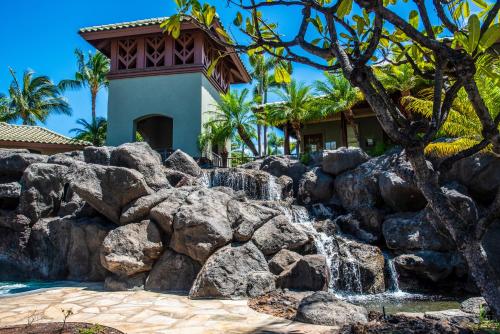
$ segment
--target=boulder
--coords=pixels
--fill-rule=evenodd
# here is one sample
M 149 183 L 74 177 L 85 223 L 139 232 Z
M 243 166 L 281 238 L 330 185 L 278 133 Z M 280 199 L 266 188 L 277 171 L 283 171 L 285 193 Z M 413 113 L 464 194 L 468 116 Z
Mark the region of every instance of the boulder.
M 20 232 L 24 231 L 29 227 L 30 223 L 30 219 L 23 215 L 19 214 L 15 211 L 8 211 L 0 210 L 0 228 L 5 228 L 13 231 Z
M 350 213 L 346 215 L 342 215 L 336 218 L 334 221 L 335 224 L 340 227 L 343 232 L 351 235 L 364 242 L 369 243 L 374 243 L 378 241 L 379 237 L 377 232 L 372 232 L 365 230 L 365 225 L 355 215 Z
M 273 274 L 278 275 L 289 268 L 292 265 L 302 258 L 300 254 L 286 249 L 282 249 L 276 254 L 272 257 L 268 264 L 270 270 Z
M 23 150 L 2 150 L 0 153 L 0 182 L 6 182 L 17 181 L 21 178 L 23 174 L 25 169 L 30 165 L 36 163 L 43 163 L 47 162 L 48 158 L 47 156 L 38 154 L 31 153 L 27 153 Z
M 140 290 L 144 289 L 145 282 L 147 277 L 147 273 L 143 272 L 130 276 L 125 276 L 111 275 L 107 276 L 104 282 L 104 289 L 111 291 L 131 291 Z
M 0 209 L 13 210 L 18 206 L 21 193 L 21 185 L 17 182 L 12 182 L 8 183 L 0 183 Z
M 500 277 L 500 256 L 497 255 L 500 254 L 500 242 L 498 242 L 500 239 L 500 220 L 495 220 L 489 227 L 484 236 L 482 241 L 482 245 L 485 251 L 488 256 L 488 260 L 492 269 L 497 273 L 498 277 Z
M 70 184 L 75 193 L 99 212 L 115 223 L 119 225 L 121 213 L 123 208 L 132 201 L 138 198 L 150 194 L 151 190 L 147 185 L 142 174 L 137 171 L 128 168 L 109 166 L 104 166 L 93 164 L 81 164 L 72 172 L 73 178 Z
M 299 201 L 304 204 L 324 203 L 328 203 L 332 198 L 334 189 L 333 190 L 334 181 L 333 177 L 325 173 L 319 168 L 315 168 L 305 173 L 300 181 L 299 186 L 298 192 L 297 196 Z
M 369 156 L 362 150 L 358 148 L 350 148 L 342 147 L 335 150 L 323 151 L 323 156 L 321 162 L 321 167 L 324 172 L 330 174 L 334 175 L 338 175 L 345 171 L 353 169 L 365 162 L 369 159 Z
M 462 311 L 468 313 L 477 315 L 479 316 L 481 312 L 483 312 L 487 313 L 490 311 L 489 307 L 487 303 L 483 297 L 474 297 L 464 300 L 460 305 L 461 312 Z
M 170 246 L 176 252 L 187 255 L 203 264 L 214 251 L 227 244 L 232 240 L 232 234 L 231 224 L 227 216 L 227 204 L 231 198 L 226 194 L 222 192 L 209 189 L 199 189 L 189 194 L 186 198 L 185 202 L 179 209 L 174 217 L 173 230 Z
M 424 208 L 426 204 L 426 200 L 419 189 L 415 186 L 404 180 L 393 172 L 382 172 L 378 178 L 380 193 L 385 203 L 393 210 L 397 212 L 404 211 L 418 211 Z
M 104 146 L 100 147 L 96 146 L 89 146 L 84 148 L 83 152 L 84 160 L 87 163 L 97 164 L 106 166 L 110 165 L 112 147 L 108 147 Z
M 476 315 L 464 312 L 459 309 L 450 309 L 446 310 L 425 312 L 423 316 L 427 319 L 430 319 L 442 322 L 444 321 L 456 324 L 462 324 L 462 326 L 466 326 L 474 323 L 478 323 L 478 318 Z
M 6 222 L 9 227 L 6 228 L 1 225 L 3 225 L 2 221 L 4 217 L 0 217 L 0 222 L 0 269 L 0 281 L 7 281 L 32 280 L 39 277 L 38 273 L 32 269 L 32 262 L 27 250 L 27 246 L 31 230 L 27 225 L 24 230 L 20 231 L 16 229 L 11 229 L 10 226 L 14 225 L 18 226 L 21 224 L 14 223 L 10 220 Z
M 276 290 L 275 281 L 275 276 L 268 271 L 256 271 L 250 273 L 248 278 L 247 289 L 247 295 L 250 297 L 256 297 L 264 295 Z
M 326 258 L 324 255 L 305 255 L 294 264 L 284 271 L 278 276 L 277 283 L 279 287 L 284 288 L 313 291 L 326 290 L 328 289 L 330 278 L 329 270 Z
M 185 173 L 194 177 L 199 177 L 202 173 L 201 169 L 193 158 L 187 154 L 180 150 L 176 150 L 165 160 L 164 165 L 165 167 L 169 168 Z
M 227 212 L 233 231 L 233 237 L 235 241 L 245 242 L 251 239 L 254 232 L 272 218 L 278 216 L 280 213 L 276 210 L 271 209 L 260 204 L 256 201 L 243 202 L 236 200 L 229 200 L 227 207 Z
M 100 250 L 101 263 L 106 269 L 115 274 L 121 276 L 131 276 L 143 272 L 151 271 L 155 260 L 160 257 L 163 247 L 160 231 L 153 222 L 147 220 L 137 223 L 133 223 L 119 227 L 113 230 L 105 237 Z
M 263 171 L 267 172 L 276 177 L 280 177 L 284 175 L 290 177 L 293 182 L 293 187 L 294 193 L 298 193 L 299 184 L 300 180 L 305 172 L 307 171 L 307 167 L 299 161 L 290 157 L 268 156 L 262 162 L 260 169 Z
M 68 167 L 74 164 L 78 161 L 83 162 L 84 160 L 83 152 L 81 151 L 73 151 L 69 152 L 59 153 L 49 156 L 47 163 L 68 166 Z
M 169 187 L 169 184 L 163 171 L 163 169 L 160 155 L 155 151 L 145 142 L 136 142 L 132 143 L 125 143 L 115 148 L 111 151 L 110 164 L 114 166 L 124 167 L 137 170 L 143 175 L 146 182 L 153 189 L 158 190 L 164 187 Z
M 180 187 L 188 185 L 193 185 L 193 186 L 201 182 L 199 182 L 198 178 L 194 177 L 193 176 L 183 172 L 170 168 L 164 168 L 163 170 L 166 177 L 171 186 L 176 187 Z
M 158 291 L 188 292 L 190 289 L 201 267 L 198 262 L 194 261 L 189 257 L 175 252 L 169 249 L 167 249 L 158 260 L 151 271 L 146 281 L 145 290 Z
M 160 228 L 168 235 L 171 235 L 173 231 L 174 218 L 181 205 L 183 205 L 190 191 L 183 189 L 174 188 L 166 191 L 168 193 L 162 202 L 156 206 L 151 209 L 150 214 L 151 219 L 155 221 Z
M 123 225 L 140 220 L 148 216 L 151 209 L 166 199 L 176 195 L 179 192 L 174 189 L 170 188 L 165 188 L 146 196 L 141 197 L 131 202 L 124 207 L 120 219 L 120 224 Z
M 29 253 L 31 254 L 32 268 L 31 278 L 52 279 L 66 279 L 84 281 L 102 281 L 106 274 L 105 268 L 101 265 L 99 249 L 108 232 L 113 227 L 108 222 L 101 218 L 48 218 L 37 221 L 32 228 L 28 245 Z
M 242 244 L 230 244 L 218 250 L 206 261 L 198 275 L 191 289 L 189 296 L 192 298 L 224 298 L 247 297 L 249 291 L 255 292 L 261 289 L 256 286 L 256 277 L 250 278 L 253 272 L 257 272 L 268 271 L 268 266 L 264 256 L 252 242 Z
M 378 174 L 373 171 L 371 164 L 363 164 L 357 168 L 343 173 L 337 176 L 334 183 L 335 193 L 343 207 L 349 211 L 355 210 L 360 207 L 376 207 L 382 202 L 378 184 Z
M 299 305 L 295 319 L 297 321 L 319 325 L 338 326 L 343 326 L 351 324 L 366 323 L 368 322 L 368 312 L 364 307 L 351 304 L 337 298 L 334 294 L 328 292 L 320 291 L 312 294 L 302 299 Z
M 43 163 L 36 163 L 27 167 L 21 180 L 22 189 L 19 208 L 20 212 L 32 220 L 31 221 L 35 223 L 38 219 L 56 215 L 60 207 L 65 190 L 65 185 L 67 182 L 66 176 L 69 170 L 66 166 Z
M 399 213 L 387 216 L 383 224 L 383 234 L 388 248 L 402 251 L 417 250 L 448 251 L 455 249 L 454 242 L 448 234 L 440 225 L 439 221 L 429 208 L 417 213 Z
M 306 233 L 290 222 L 286 216 L 281 215 L 276 217 L 275 217 L 266 223 L 255 232 L 252 238 L 253 241 L 260 250 L 266 255 L 272 255 L 284 248 L 291 250 L 298 249 L 309 241 L 308 235 Z

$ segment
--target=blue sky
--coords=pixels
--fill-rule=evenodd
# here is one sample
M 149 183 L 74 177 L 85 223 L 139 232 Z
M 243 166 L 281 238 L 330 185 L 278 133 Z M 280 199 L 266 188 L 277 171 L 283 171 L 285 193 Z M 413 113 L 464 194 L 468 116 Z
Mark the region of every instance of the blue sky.
M 8 67 L 12 67 L 20 76 L 25 69 L 32 69 L 38 74 L 48 75 L 55 83 L 66 78 L 72 78 L 76 68 L 73 50 L 77 48 L 87 51 L 93 49 L 77 33 L 79 28 L 88 26 L 170 15 L 176 11 L 172 0 L 147 0 L 143 1 L 125 0 L 88 0 L 82 1 L 60 0 L 10 0 L 3 1 L 0 13 L 0 30 L 2 37 L 2 46 L 0 54 L 0 92 L 6 93 L 11 80 Z M 70 130 L 76 126 L 75 121 L 79 118 L 90 119 L 90 96 L 86 90 L 65 93 L 73 109 L 72 117 L 60 115 L 50 117 L 46 123 L 47 127 L 60 133 L 68 135 Z M 280 32 L 289 36 L 293 35 L 299 23 L 297 14 L 286 10 L 275 10 L 270 13 L 272 18 L 282 23 Z M 321 71 L 304 65 L 294 65 L 294 79 L 311 82 L 322 77 Z M 225 8 L 225 1 L 215 1 L 221 18 L 226 27 L 231 26 L 234 10 Z M 107 93 L 103 92 L 98 96 L 97 111 L 98 116 L 106 116 L 107 104 Z M 399 14 L 405 17 L 410 10 L 405 4 L 399 7 Z

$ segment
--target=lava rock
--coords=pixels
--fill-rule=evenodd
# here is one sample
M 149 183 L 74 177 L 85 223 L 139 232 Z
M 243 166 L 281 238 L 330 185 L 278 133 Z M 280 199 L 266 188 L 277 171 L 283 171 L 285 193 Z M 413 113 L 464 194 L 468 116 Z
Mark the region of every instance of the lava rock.
M 130 276 L 125 276 L 111 275 L 107 276 L 104 282 L 104 289 L 111 291 L 128 291 L 143 290 L 147 276 L 147 273 L 140 273 Z
M 355 168 L 369 159 L 369 156 L 362 150 L 358 148 L 350 148 L 342 147 L 336 150 L 323 151 L 323 156 L 321 162 L 321 167 L 324 172 L 330 174 L 334 175 L 338 175 L 345 171 L 350 170 Z
M 249 291 L 255 291 L 255 279 L 250 280 L 251 274 L 257 272 L 268 271 L 268 266 L 264 256 L 252 242 L 242 244 L 231 244 L 224 247 L 215 252 L 205 263 L 197 277 L 191 289 L 189 296 L 192 298 L 224 298 L 247 297 Z M 249 287 L 249 281 L 251 281 L 253 285 Z
M 297 196 L 299 201 L 304 204 L 324 203 L 328 203 L 332 198 L 334 189 L 333 190 L 334 181 L 333 177 L 325 173 L 319 168 L 315 168 L 310 171 L 306 172 L 303 176 L 300 182 Z
M 46 163 L 48 159 L 48 156 L 37 154 L 32 153 L 28 153 L 24 150 L 8 150 L 2 149 L 0 152 L 0 182 L 5 182 L 18 181 L 22 176 L 26 168 L 30 165 L 36 163 Z
M 245 242 L 251 239 L 254 232 L 271 219 L 279 215 L 279 211 L 271 209 L 252 201 L 244 202 L 236 200 L 229 200 L 227 207 L 228 217 L 231 222 L 233 233 L 233 237 L 236 241 Z
M 149 214 L 151 209 L 156 206 L 163 201 L 174 196 L 179 192 L 174 189 L 170 188 L 165 188 L 146 196 L 141 197 L 131 202 L 123 208 L 120 219 L 120 224 L 123 225 L 146 218 Z
M 271 272 L 276 275 L 278 275 L 287 269 L 303 257 L 301 255 L 295 252 L 286 249 L 282 249 L 276 254 L 272 257 L 268 264 Z
M 150 271 L 153 267 L 154 261 L 160 257 L 163 247 L 161 236 L 160 232 L 154 223 L 148 220 L 137 223 L 133 223 L 119 227 L 111 231 L 105 238 L 102 244 L 100 252 L 101 262 L 106 269 L 115 274 L 121 276 L 131 276 L 138 273 Z
M 15 211 L 8 211 L 0 210 L 0 228 L 5 228 L 13 231 L 20 232 L 25 231 L 30 225 L 30 219 L 23 215 L 19 214 Z
M 194 177 L 198 177 L 202 174 L 202 170 L 193 158 L 181 150 L 177 150 L 168 157 L 164 163 L 165 167 L 169 168 L 185 173 Z
M 0 183 L 0 209 L 13 210 L 18 206 L 21 193 L 21 185 L 17 182 L 12 182 L 8 183 Z
M 69 152 L 59 153 L 49 156 L 47 163 L 54 164 L 62 165 L 70 167 L 78 161 L 83 162 L 84 160 L 83 152 L 81 151 L 73 151 Z
M 275 282 L 275 276 L 271 273 L 267 271 L 256 271 L 250 273 L 248 278 L 247 291 L 247 295 L 250 297 L 256 297 L 264 295 L 273 291 L 276 289 Z
M 309 240 L 308 235 L 296 226 L 290 222 L 286 216 L 281 215 L 272 219 L 266 223 L 255 232 L 252 238 L 253 241 L 260 250 L 266 255 L 272 255 L 284 248 L 291 250 L 297 249 L 306 244 Z
M 484 311 L 485 313 L 489 313 L 490 309 L 487 303 L 483 297 L 473 297 L 467 299 L 460 304 L 460 307 L 461 311 L 472 314 L 479 315 L 481 311 Z
M 97 164 L 106 166 L 110 166 L 111 152 L 113 149 L 112 147 L 100 146 L 90 146 L 84 148 L 83 153 L 84 157 L 84 161 L 87 163 Z
M 260 169 L 263 171 L 267 172 L 276 177 L 287 176 L 291 178 L 293 182 L 293 189 L 294 193 L 298 193 L 299 184 L 303 174 L 307 171 L 307 167 L 299 161 L 290 157 L 268 156 L 262 162 Z
M 176 253 L 168 248 L 157 261 L 150 273 L 146 281 L 145 288 L 147 290 L 165 292 L 188 292 L 190 289 L 201 267 L 199 263 L 184 255 Z
M 368 323 L 368 315 L 367 310 L 363 307 L 354 305 L 338 299 L 331 293 L 320 291 L 303 298 L 299 305 L 295 319 L 297 321 L 319 325 L 338 326 L 342 326 L 351 324 L 364 323 Z
M 385 203 L 393 210 L 398 212 L 403 211 L 418 211 L 424 208 L 427 202 L 425 198 L 417 187 L 404 180 L 393 172 L 384 172 L 379 175 L 378 179 L 381 196 Z
M 180 207 L 184 204 L 186 199 L 190 192 L 190 191 L 183 189 L 174 188 L 166 191 L 166 196 L 162 202 L 156 206 L 151 209 L 150 214 L 151 219 L 155 221 L 158 225 L 166 234 L 170 236 L 173 232 L 173 228 L 174 218 L 178 211 Z
M 329 269 L 327 264 L 326 257 L 322 255 L 305 255 L 294 264 L 280 274 L 277 280 L 277 285 L 282 288 L 316 291 L 323 290 L 327 291 L 330 278 Z

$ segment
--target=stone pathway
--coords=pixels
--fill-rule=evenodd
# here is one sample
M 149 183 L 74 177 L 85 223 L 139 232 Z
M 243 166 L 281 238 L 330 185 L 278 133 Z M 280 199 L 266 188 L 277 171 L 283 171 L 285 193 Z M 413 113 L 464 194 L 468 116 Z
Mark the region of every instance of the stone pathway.
M 0 298 L 0 327 L 18 324 L 26 324 L 33 319 L 37 322 L 63 321 L 62 309 L 72 310 L 74 314 L 67 321 L 97 323 L 115 328 L 129 334 L 140 333 L 185 333 L 189 334 L 206 333 L 223 333 L 227 334 L 246 333 L 336 333 L 331 327 L 310 325 L 286 320 L 259 313 L 248 307 L 246 300 L 191 300 L 184 296 L 156 293 L 144 291 L 110 292 L 102 290 L 102 286 L 97 284 L 87 284 L 83 286 L 55 288 L 33 293 Z

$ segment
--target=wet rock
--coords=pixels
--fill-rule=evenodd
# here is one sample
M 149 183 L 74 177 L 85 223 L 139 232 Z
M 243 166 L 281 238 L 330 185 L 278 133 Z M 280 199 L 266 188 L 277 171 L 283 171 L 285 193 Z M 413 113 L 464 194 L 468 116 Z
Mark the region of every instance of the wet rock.
M 110 166 L 111 152 L 113 148 L 104 146 L 101 147 L 95 146 L 84 147 L 83 153 L 84 157 L 84 161 L 87 163 L 97 164 L 106 166 Z
M 260 250 L 266 255 L 272 255 L 284 248 L 291 250 L 298 249 L 309 241 L 308 235 L 290 222 L 286 216 L 281 215 L 272 219 L 266 223 L 255 232 L 252 238 L 253 241 Z
M 323 203 L 327 203 L 332 199 L 334 188 L 333 190 L 334 181 L 333 177 L 325 173 L 319 168 L 315 168 L 310 171 L 306 172 L 303 176 L 300 182 L 297 196 L 299 201 L 304 204 Z
M 455 249 L 454 243 L 442 226 L 439 230 L 440 223 L 429 208 L 417 213 L 400 213 L 387 216 L 383 224 L 383 234 L 388 248 L 400 250 L 423 250 L 446 251 Z
M 21 178 L 23 174 L 25 169 L 30 165 L 36 163 L 43 163 L 47 162 L 48 158 L 47 156 L 38 154 L 31 153 L 27 153 L 23 150 L 6 150 L 2 149 L 0 152 L 0 182 L 6 182 L 17 181 Z
M 133 223 L 119 227 L 111 231 L 105 238 L 100 249 L 101 255 L 101 263 L 106 269 L 115 274 L 121 276 L 131 276 L 138 273 L 150 271 L 153 267 L 154 261 L 160 257 L 163 247 L 160 232 L 154 223 L 148 220 L 137 223 Z
M 73 173 L 73 178 L 70 185 L 75 192 L 79 196 L 96 210 L 115 223 L 119 225 L 121 213 L 123 208 L 132 201 L 138 198 L 150 194 L 151 190 L 147 185 L 142 174 L 137 171 L 128 168 L 109 166 L 104 166 L 93 164 L 81 164 Z
M 17 182 L 11 182 L 9 183 L 0 183 L 0 209 L 11 210 L 15 209 L 18 205 L 21 192 L 21 185 Z
M 279 177 L 284 175 L 290 177 L 293 181 L 293 187 L 294 193 L 298 193 L 299 184 L 300 180 L 305 172 L 307 171 L 307 167 L 299 161 L 290 157 L 268 156 L 262 162 L 260 169 L 263 171 L 267 172 L 276 177 Z
M 201 267 L 199 263 L 184 255 L 176 253 L 168 248 L 158 260 L 155 264 L 146 281 L 145 288 L 147 290 L 164 292 L 168 291 L 179 292 L 185 292 L 189 291 Z
M 202 171 L 196 162 L 192 157 L 180 150 L 177 150 L 169 156 L 164 163 L 165 167 L 169 168 L 185 173 L 194 177 L 197 177 L 201 175 Z
M 363 307 L 354 305 L 338 299 L 331 293 L 320 291 L 308 296 L 301 300 L 297 312 L 295 320 L 311 324 L 335 326 L 342 326 L 350 324 L 363 323 L 368 323 L 368 315 L 367 310 Z
M 353 169 L 365 162 L 370 158 L 365 152 L 358 148 L 348 148 L 342 147 L 338 149 L 330 151 L 324 151 L 321 163 L 321 167 L 324 172 L 330 174 L 334 175 L 338 175 L 345 171 Z
M 303 257 L 300 254 L 286 249 L 282 249 L 276 254 L 272 257 L 268 264 L 271 272 L 276 275 L 278 275 L 287 269 Z
M 329 270 L 325 256 L 321 255 L 305 255 L 294 264 L 280 274 L 277 280 L 277 285 L 282 288 L 314 291 L 327 290 L 330 278 Z
M 252 242 L 242 244 L 231 244 L 224 247 L 215 252 L 205 263 L 197 277 L 191 289 L 190 294 L 190 298 L 227 298 L 244 297 L 248 296 L 248 291 L 252 291 L 253 285 L 249 288 L 250 275 L 255 272 L 268 271 L 268 266 L 263 254 L 259 250 Z M 255 284 L 255 280 L 253 280 L 251 284 Z
M 141 197 L 131 202 L 123 208 L 120 219 L 120 224 L 123 225 L 136 221 L 140 220 L 148 216 L 151 209 L 160 203 L 168 198 L 175 196 L 178 192 L 176 190 L 169 188 L 165 188 L 146 196 Z
M 386 204 L 393 210 L 398 212 L 401 211 L 418 211 L 424 208 L 426 204 L 426 200 L 420 191 L 417 187 L 404 180 L 393 172 L 384 172 L 379 175 L 378 179 L 381 196 Z
M 141 273 L 131 276 L 123 276 L 111 275 L 107 276 L 104 282 L 104 289 L 111 291 L 127 291 L 142 290 L 144 287 L 147 275 L 147 273 Z
M 158 190 L 163 187 L 169 187 L 169 184 L 163 171 L 160 155 L 155 151 L 145 142 L 135 142 L 120 145 L 112 150 L 110 160 L 110 164 L 114 166 L 124 167 L 137 170 L 143 175 L 146 182 L 153 189 Z
M 229 243 L 232 239 L 233 231 L 232 233 L 231 224 L 227 216 L 227 204 L 231 198 L 227 194 L 209 189 L 200 189 L 189 194 L 186 198 L 185 202 L 179 209 L 176 214 L 174 219 L 173 230 L 170 247 L 179 253 L 187 255 L 203 264 L 211 254 L 217 249 Z
M 256 297 L 264 295 L 275 290 L 276 289 L 275 284 L 275 276 L 271 273 L 267 271 L 256 271 L 249 274 L 247 289 L 247 295 L 250 297 Z
M 29 166 L 25 171 L 21 180 L 22 190 L 20 200 L 19 211 L 32 220 L 35 223 L 38 219 L 56 215 L 60 207 L 65 188 L 66 180 L 66 176 L 69 170 L 66 166 L 42 163 L 36 163 Z
M 231 222 L 233 232 L 233 236 L 236 241 L 244 242 L 250 240 L 254 232 L 271 219 L 279 215 L 279 211 L 277 211 L 261 205 L 256 202 L 241 202 L 237 200 L 231 200 L 228 202 L 227 209 L 228 217 Z
M 167 195 L 161 203 L 151 209 L 150 214 L 151 219 L 155 221 L 160 228 L 168 235 L 171 235 L 173 231 L 174 218 L 182 204 L 183 205 L 186 199 L 190 192 L 187 190 L 182 189 L 175 188 L 177 189 L 170 189 L 167 191 Z
M 364 224 L 359 220 L 352 214 L 343 215 L 338 217 L 333 222 L 340 227 L 343 232 L 351 235 L 364 242 L 371 243 L 377 242 L 379 238 L 377 233 L 372 233 L 364 229 Z

